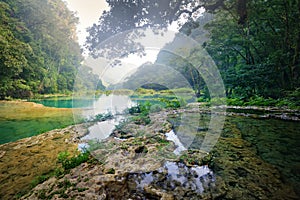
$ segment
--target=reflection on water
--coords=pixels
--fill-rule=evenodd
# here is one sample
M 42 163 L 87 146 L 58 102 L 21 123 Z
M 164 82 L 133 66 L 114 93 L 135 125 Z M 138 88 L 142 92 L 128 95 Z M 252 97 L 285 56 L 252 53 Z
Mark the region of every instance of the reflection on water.
M 80 139 L 85 143 L 81 143 L 77 146 L 79 150 L 83 150 L 87 145 L 88 140 L 95 140 L 99 141 L 109 137 L 109 136 L 115 128 L 115 126 L 119 124 L 125 117 L 121 115 L 127 108 L 136 105 L 128 96 L 122 95 L 111 95 L 107 96 L 103 94 L 101 97 L 95 100 L 93 104 L 93 108 L 86 109 L 82 109 L 82 111 L 79 118 L 90 119 L 94 117 L 95 115 L 99 114 L 110 113 L 114 115 L 114 118 L 109 120 L 98 122 L 90 127 L 88 129 L 88 134 Z M 73 116 L 76 118 L 77 116 Z
M 75 113 L 74 115 L 75 121 L 80 121 L 80 119 L 90 119 L 96 115 L 99 114 L 110 113 L 114 115 L 121 113 L 127 108 L 136 105 L 136 103 L 131 100 L 129 96 L 121 95 L 111 95 L 107 96 L 102 94 L 99 98 L 95 98 L 91 107 L 81 109 L 82 111 L 79 116 Z
M 213 172 L 206 166 L 198 166 L 188 167 L 182 163 L 166 161 L 162 167 L 156 171 L 152 172 L 142 173 L 135 173 L 129 175 L 129 181 L 134 181 L 136 184 L 136 188 L 141 191 L 147 186 L 154 185 L 152 186 L 160 187 L 165 190 L 169 191 L 173 191 L 178 187 L 201 194 L 207 188 L 211 185 L 211 183 L 215 182 L 215 178 Z
M 57 98 L 39 99 L 40 100 L 32 99 L 29 101 L 33 102 L 38 103 L 48 107 L 65 108 L 86 108 L 91 107 L 93 106 L 94 98 L 88 97 L 90 98 L 73 98 L 73 99 L 69 97 L 68 98 L 64 97 L 57 97 Z
M 174 142 L 174 143 L 176 147 L 175 151 L 174 149 L 174 154 L 177 155 L 179 155 L 182 151 L 187 150 L 181 142 L 177 136 L 172 129 L 171 131 L 165 134 L 167 138 L 166 139 L 170 141 Z
M 88 134 L 80 139 L 85 140 L 97 140 L 99 141 L 107 138 L 111 134 L 114 129 L 116 125 L 118 125 L 121 120 L 125 118 L 121 116 L 118 116 L 113 119 L 100 122 L 99 122 L 92 126 L 88 128 Z
M 227 116 L 225 125 L 220 136 L 223 138 L 228 138 L 228 141 L 232 141 L 240 139 L 245 140 L 251 144 L 250 146 L 241 146 L 240 148 L 246 148 L 255 153 L 262 159 L 276 167 L 280 172 L 284 180 L 289 184 L 292 184 L 297 190 L 300 180 L 299 166 L 300 160 L 300 123 L 296 121 L 289 121 L 274 119 L 257 119 L 248 117 L 234 116 Z M 171 116 L 169 120 L 173 125 L 174 131 L 181 143 L 188 149 L 201 149 L 202 146 L 207 133 L 209 131 L 208 126 L 211 116 L 208 114 L 201 114 L 200 121 L 198 121 L 192 119 L 198 117 L 199 113 L 189 113 L 191 120 L 182 120 L 182 116 Z M 235 155 L 231 155 L 233 160 Z M 225 148 L 224 151 L 228 151 Z
M 201 146 L 209 129 L 209 124 L 211 119 L 211 115 L 206 114 L 194 113 L 185 113 L 181 114 L 171 115 L 168 119 L 172 125 L 174 129 L 174 132 L 176 139 L 177 137 L 181 144 L 184 148 L 188 148 L 192 146 L 195 149 L 201 149 Z M 197 143 L 193 142 L 195 141 L 200 141 Z M 178 146 L 181 146 L 176 143 L 174 143 Z M 181 150 L 179 151 L 185 150 L 181 148 Z

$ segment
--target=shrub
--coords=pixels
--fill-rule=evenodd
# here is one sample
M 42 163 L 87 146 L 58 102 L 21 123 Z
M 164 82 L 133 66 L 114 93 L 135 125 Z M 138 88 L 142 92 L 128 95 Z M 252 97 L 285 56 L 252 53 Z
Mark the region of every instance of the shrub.
M 251 97 L 248 102 L 245 103 L 245 105 L 252 106 L 275 106 L 276 104 L 276 100 L 275 100 L 271 98 L 266 99 L 266 98 L 256 95 L 252 97 Z
M 159 101 L 164 103 L 166 104 L 166 108 L 178 108 L 186 105 L 187 104 L 185 100 L 182 98 L 181 97 L 178 101 L 178 99 L 174 99 L 170 100 L 165 98 L 159 98 Z
M 210 105 L 216 106 L 221 105 L 226 105 L 226 98 L 219 98 L 215 97 L 217 98 L 211 98 L 210 103 Z
M 113 119 L 113 116 L 111 112 L 107 112 L 109 113 L 100 114 L 102 113 L 96 115 L 93 120 L 94 121 L 105 121 L 109 119 Z
M 138 94 L 154 94 L 157 92 L 155 90 L 151 89 L 138 88 L 136 91 Z
M 243 106 L 244 105 L 244 101 L 242 99 L 238 98 L 227 98 L 226 101 L 228 105 L 235 106 Z
M 197 100 L 197 102 L 208 102 L 210 100 L 204 97 L 199 97 Z
M 74 168 L 84 162 L 88 161 L 89 157 L 89 152 L 80 153 L 80 154 L 70 157 L 69 154 L 70 156 L 69 152 L 66 151 L 64 152 L 59 153 L 58 158 L 58 163 L 61 163 L 64 170 L 68 170 Z
M 128 113 L 132 115 L 135 114 L 139 114 L 148 115 L 150 111 L 151 105 L 152 104 L 148 101 L 144 102 L 146 103 L 140 103 L 135 106 L 132 107 L 128 109 Z
M 150 117 L 149 116 L 150 109 L 151 107 L 151 103 L 148 101 L 146 101 L 146 102 L 142 104 L 140 103 L 136 106 L 134 106 L 128 109 L 129 114 L 134 115 L 131 119 L 133 121 L 137 124 L 141 124 L 146 125 L 150 123 L 151 121 Z M 136 115 L 137 113 L 139 115 Z M 117 126 L 116 129 L 118 128 Z
M 132 117 L 132 121 L 133 120 L 135 124 L 146 125 L 150 123 L 151 121 L 150 117 L 147 115 L 140 115 Z

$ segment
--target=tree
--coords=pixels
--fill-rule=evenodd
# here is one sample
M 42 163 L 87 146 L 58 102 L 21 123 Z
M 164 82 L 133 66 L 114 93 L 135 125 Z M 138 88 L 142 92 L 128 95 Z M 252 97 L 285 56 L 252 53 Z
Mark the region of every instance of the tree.
M 6 3 L 0 2 L 0 16 L 1 14 L 0 21 L 0 47 L 1 51 L 0 58 L 0 64 L 1 68 L 0 75 L 0 99 L 2 99 L 10 93 L 14 92 L 13 94 L 17 92 L 25 93 L 28 88 L 25 84 L 26 81 L 19 77 L 21 73 L 22 73 L 23 69 L 28 67 L 27 57 L 31 54 L 32 50 L 29 45 L 17 39 L 14 35 L 12 31 L 15 27 L 10 24 L 16 24 L 17 20 L 13 18 L 10 18 L 9 13 L 11 11 L 9 7 Z
M 76 72 L 82 60 L 80 48 L 76 40 L 76 24 L 78 20 L 71 11 L 69 11 L 64 3 L 60 0 L 39 1 L 37 0 L 14 0 L 16 1 L 3 0 L 0 5 L 1 18 L 0 21 L 0 47 L 1 51 L 0 60 L 1 72 L 0 88 L 1 92 L 0 95 L 2 100 L 6 96 L 17 97 L 27 97 L 34 93 L 50 93 L 72 91 Z
M 223 6 L 223 0 L 209 0 L 199 1 L 189 0 L 183 1 L 175 0 L 154 0 L 132 1 L 112 1 L 106 0 L 110 7 L 110 11 L 104 11 L 99 19 L 98 23 L 88 29 L 89 35 L 86 42 L 86 47 L 90 52 L 92 56 L 97 57 L 108 52 L 99 52 L 99 46 L 102 42 L 119 33 L 128 31 L 134 29 L 134 28 L 151 27 L 158 30 L 163 30 L 171 23 L 182 17 L 189 21 L 193 21 L 194 17 L 198 15 L 202 8 L 209 10 L 214 10 Z M 125 55 L 132 53 L 132 45 L 138 45 L 133 43 L 130 41 L 123 41 L 122 47 L 126 46 L 128 50 L 123 49 Z M 115 48 L 118 44 L 114 43 L 110 48 L 119 49 Z M 134 49 L 141 49 L 143 48 L 138 46 Z M 138 37 L 142 37 L 142 35 L 138 35 Z
M 215 15 L 214 20 L 206 26 L 210 33 L 210 41 L 206 47 L 219 65 L 220 71 L 222 71 L 229 95 L 234 92 L 247 98 L 256 94 L 261 95 L 266 97 L 270 96 L 278 98 L 283 95 L 286 90 L 295 90 L 299 85 L 299 61 L 298 40 L 300 27 L 298 22 L 300 18 L 298 7 L 299 3 L 297 0 L 295 7 L 293 1 L 251 1 L 249 0 L 246 5 L 247 9 L 247 17 L 243 19 L 243 23 L 239 20 L 240 13 L 233 9 L 219 10 Z M 233 1 L 231 7 L 239 7 Z
M 213 13 L 213 20 L 205 26 L 209 33 L 209 40 L 204 42 L 203 46 L 210 54 L 219 68 L 226 86 L 227 95 L 248 99 L 255 95 L 278 98 L 300 87 L 299 75 L 300 71 L 300 33 L 300 0 L 232 0 L 174 1 L 147 1 L 107 1 L 111 7 L 110 11 L 105 11 L 100 18 L 98 23 L 93 25 L 89 30 L 86 46 L 94 57 L 105 55 L 109 58 L 114 59 L 114 53 L 126 55 L 133 53 L 143 54 L 143 47 L 133 41 L 130 37 L 122 42 L 110 41 L 104 50 L 98 49 L 103 41 L 109 41 L 110 37 L 132 29 L 144 27 L 152 27 L 157 33 L 161 33 L 171 23 L 175 21 L 180 22 L 181 17 L 186 19 L 182 27 L 181 32 L 196 38 L 201 38 L 201 35 L 192 32 L 199 27 L 199 23 L 195 18 L 201 7 L 205 8 L 206 12 Z M 178 63 L 190 81 L 195 74 L 183 64 Z M 144 37 L 137 30 L 134 37 Z

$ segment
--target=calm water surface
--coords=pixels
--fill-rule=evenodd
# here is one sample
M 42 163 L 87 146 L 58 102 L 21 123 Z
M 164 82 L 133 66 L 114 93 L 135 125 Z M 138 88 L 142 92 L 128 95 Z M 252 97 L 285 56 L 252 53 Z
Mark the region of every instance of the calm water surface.
M 69 99 L 61 98 L 38 100 L 32 100 L 32 102 L 38 103 L 48 107 L 61 108 L 81 108 L 80 115 L 70 112 L 70 114 L 59 113 L 44 115 L 44 113 L 40 113 L 36 116 L 33 110 L 27 110 L 20 108 L 19 112 L 26 112 L 26 115 L 21 118 L 20 113 L 16 112 L 13 108 L 11 109 L 13 113 L 9 113 L 16 116 L 8 119 L 6 116 L 0 117 L 0 144 L 15 141 L 24 138 L 29 137 L 45 132 L 55 129 L 65 127 L 72 124 L 80 122 L 84 119 L 90 118 L 100 113 L 105 113 L 110 112 L 114 114 L 121 112 L 125 109 L 135 104 L 130 98 L 126 96 L 116 95 L 111 95 L 109 96 L 103 95 L 97 98 L 81 98 L 75 99 L 67 98 Z M 102 127 L 93 127 L 92 130 L 97 131 L 104 129 L 105 131 L 106 129 Z M 2 101 L 0 104 L 0 111 L 6 106 Z M 29 116 L 31 112 L 35 117 Z M 25 116 L 28 114 L 28 117 Z
M 283 179 L 296 184 L 300 182 L 300 123 L 295 121 L 287 121 L 275 119 L 258 119 L 247 117 L 238 117 L 228 116 L 220 137 L 226 137 L 233 132 L 239 132 L 242 138 L 252 144 L 255 148 L 259 157 L 278 168 L 282 175 Z M 54 117 L 42 117 L 17 120 L 0 118 L 0 143 L 4 143 L 27 137 L 67 125 L 76 122 L 76 117 L 71 116 L 64 119 L 58 116 Z M 94 99 L 79 99 L 75 100 L 67 99 L 49 99 L 35 102 L 48 106 L 62 108 L 69 108 L 73 107 L 80 108 L 84 108 L 81 117 L 86 117 L 93 116 L 100 113 L 110 112 L 114 114 L 121 112 L 125 109 L 135 104 L 129 97 L 123 96 L 104 96 Z M 174 131 L 183 145 L 188 148 L 200 148 L 203 141 L 203 133 L 208 130 L 209 126 L 210 115 L 192 116 L 198 114 L 193 113 L 188 120 L 179 122 L 176 118 L 170 119 L 174 126 Z M 90 135 L 86 137 L 97 137 L 97 132 L 102 132 L 101 137 L 107 137 L 109 134 L 103 132 L 110 132 L 115 123 L 111 122 L 111 126 L 107 130 L 99 123 L 90 128 Z M 177 130 L 185 130 L 185 132 L 181 132 Z M 179 128 L 183 126 L 188 128 Z

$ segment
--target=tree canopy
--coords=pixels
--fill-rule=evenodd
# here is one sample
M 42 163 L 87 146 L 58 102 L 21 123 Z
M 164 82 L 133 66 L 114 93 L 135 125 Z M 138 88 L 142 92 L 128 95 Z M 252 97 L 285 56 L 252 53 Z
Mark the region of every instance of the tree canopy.
M 46 93 L 61 93 L 73 90 L 74 81 L 79 67 L 82 60 L 81 51 L 77 42 L 76 29 L 76 25 L 78 21 L 73 12 L 67 9 L 66 5 L 60 0 L 16 0 L 12 1 L 8 0 L 2 0 L 0 3 L 0 65 L 1 69 L 0 74 L 0 100 L 9 96 L 15 98 L 23 98 L 28 97 L 35 93 L 45 94 Z M 93 81 L 97 83 L 99 78 Z
M 286 95 L 300 87 L 299 75 L 300 71 L 300 0 L 287 0 L 283 1 L 275 0 L 199 0 L 195 1 L 189 0 L 183 1 L 171 0 L 161 1 L 157 0 L 129 1 L 107 1 L 111 10 L 103 12 L 98 22 L 90 28 L 86 44 L 92 55 L 97 56 L 97 47 L 104 41 L 117 34 L 134 28 L 151 27 L 164 30 L 172 22 L 182 23 L 181 32 L 201 42 L 203 48 L 207 50 L 217 65 L 222 75 L 228 96 L 237 96 L 243 98 L 249 98 L 256 95 L 277 98 Z M 166 64 L 172 65 L 187 77 L 192 75 L 198 79 L 198 75 L 193 73 L 189 65 L 177 60 L 168 60 Z M 206 89 L 202 81 L 189 77 L 189 81 L 195 90 Z M 207 13 L 211 13 L 213 17 L 209 20 L 201 20 Z M 200 40 L 203 36 L 203 31 L 207 31 L 208 40 Z M 202 8 L 206 11 L 203 15 L 198 15 Z M 202 31 L 197 32 L 200 27 Z M 181 18 L 186 20 L 179 20 Z

